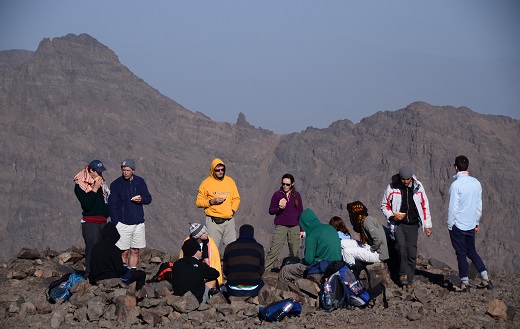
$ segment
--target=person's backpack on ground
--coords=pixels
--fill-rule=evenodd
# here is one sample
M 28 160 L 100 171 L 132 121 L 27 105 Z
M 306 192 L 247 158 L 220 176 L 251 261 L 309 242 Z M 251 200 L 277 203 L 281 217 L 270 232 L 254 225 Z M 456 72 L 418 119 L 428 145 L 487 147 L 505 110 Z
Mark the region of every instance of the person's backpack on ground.
M 283 320 L 287 316 L 291 317 L 300 315 L 302 310 L 302 305 L 293 299 L 290 298 L 274 302 L 265 307 L 260 307 L 258 316 L 262 320 L 269 322 L 275 322 Z
M 48 301 L 53 304 L 59 299 L 61 299 L 64 301 L 68 300 L 71 296 L 70 289 L 77 283 L 85 279 L 84 273 L 77 272 L 75 273 L 69 273 L 64 275 L 59 279 L 54 281 L 50 284 L 47 292 L 48 296 Z
M 319 295 L 319 303 L 321 308 L 329 312 L 338 308 L 363 307 L 368 306 L 371 299 L 370 294 L 360 281 L 343 261 L 333 261 L 326 269 L 323 277 L 323 281 Z M 368 282 L 370 281 L 368 273 L 365 268 L 364 274 L 366 274 Z
M 170 282 L 171 282 L 172 278 L 172 270 L 174 263 L 175 262 L 166 262 L 161 264 L 158 271 L 157 272 L 148 282 L 159 282 L 164 280 Z

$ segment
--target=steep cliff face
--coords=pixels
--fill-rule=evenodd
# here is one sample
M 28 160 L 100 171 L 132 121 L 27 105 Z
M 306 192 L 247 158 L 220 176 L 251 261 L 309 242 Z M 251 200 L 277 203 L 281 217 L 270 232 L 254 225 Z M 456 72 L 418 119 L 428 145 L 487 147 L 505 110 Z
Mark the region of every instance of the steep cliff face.
M 201 113 L 193 113 L 160 93 L 130 72 L 110 49 L 88 35 L 68 35 L 61 38 L 43 39 L 37 51 L 0 66 L 0 137 L 3 142 L 0 160 L 1 215 L 0 222 L 0 258 L 9 259 L 23 247 L 60 249 L 75 244 L 82 245 L 79 223 L 81 213 L 78 201 L 74 198 L 72 177 L 93 158 L 102 159 L 108 169 L 106 176 L 109 183 L 120 175 L 119 162 L 130 155 L 137 161 L 136 174 L 146 179 L 154 199 L 153 203 L 145 208 L 147 224 L 147 240 L 151 247 L 176 253 L 188 231 L 188 222 L 203 221 L 203 211 L 194 206 L 199 182 L 208 175 L 210 162 L 215 157 L 222 158 L 228 165 L 228 174 L 236 180 L 243 201 L 237 214 L 238 224 L 251 223 L 257 227 L 257 237 L 267 248 L 273 224 L 267 210 L 271 195 L 278 188 L 281 176 L 288 171 L 294 175 L 305 206 L 313 208 L 324 222 L 336 214 L 348 219 L 345 207 L 348 202 L 361 199 L 369 208 L 370 214 L 384 222 L 379 206 L 385 186 L 403 163 L 410 163 L 425 186 L 430 200 L 435 236 L 420 240 L 421 252 L 454 265 L 454 256 L 445 226 L 449 187 L 453 174 L 453 159 L 461 153 L 470 158 L 470 172 L 481 181 L 484 189 L 484 215 L 477 245 L 491 269 L 501 272 L 519 272 L 518 262 L 509 262 L 518 246 L 519 214 L 515 206 L 520 201 L 516 191 L 519 187 L 519 157 L 520 122 L 507 117 L 476 114 L 467 108 L 437 107 L 418 102 L 398 111 L 378 113 L 355 124 L 347 120 L 337 121 L 325 129 L 310 128 L 300 133 L 280 135 L 251 126 L 242 114 L 235 124 L 214 122 Z

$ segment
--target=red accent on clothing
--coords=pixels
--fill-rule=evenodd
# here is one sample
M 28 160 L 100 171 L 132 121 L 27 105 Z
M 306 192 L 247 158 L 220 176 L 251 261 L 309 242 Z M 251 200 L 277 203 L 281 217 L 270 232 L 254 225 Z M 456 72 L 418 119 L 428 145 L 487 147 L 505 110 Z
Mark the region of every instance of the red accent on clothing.
M 107 218 L 103 216 L 83 216 L 83 220 L 86 222 L 100 224 L 106 223 L 107 222 Z

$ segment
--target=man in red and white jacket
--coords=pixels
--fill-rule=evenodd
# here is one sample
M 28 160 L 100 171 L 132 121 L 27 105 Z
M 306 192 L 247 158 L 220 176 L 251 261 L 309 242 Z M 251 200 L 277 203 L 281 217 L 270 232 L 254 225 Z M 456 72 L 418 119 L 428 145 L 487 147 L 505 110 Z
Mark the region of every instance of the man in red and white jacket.
M 422 226 L 423 230 L 428 238 L 432 233 L 432 224 L 428 199 L 424 188 L 421 182 L 413 175 L 413 169 L 409 166 L 402 166 L 398 174 L 392 176 L 392 181 L 386 188 L 381 205 L 381 210 L 387 219 L 388 225 L 395 238 L 396 246 L 399 257 L 399 274 L 400 284 L 404 286 L 412 286 L 415 269 L 417 250 L 418 227 Z

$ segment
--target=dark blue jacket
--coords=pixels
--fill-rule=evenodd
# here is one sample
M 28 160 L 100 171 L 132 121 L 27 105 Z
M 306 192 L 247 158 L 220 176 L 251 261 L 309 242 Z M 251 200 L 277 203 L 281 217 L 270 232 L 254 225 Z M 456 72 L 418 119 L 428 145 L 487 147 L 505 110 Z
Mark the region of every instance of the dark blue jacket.
M 143 205 L 151 204 L 152 198 L 145 182 L 141 177 L 134 175 L 132 180 L 125 180 L 122 176 L 113 181 L 110 186 L 110 194 L 108 202 L 111 220 L 114 224 L 114 225 L 120 222 L 127 225 L 136 225 L 144 222 L 144 214 Z M 133 203 L 130 199 L 136 195 L 140 195 L 142 199 L 142 203 Z

